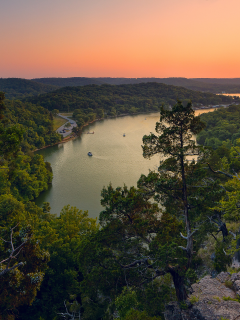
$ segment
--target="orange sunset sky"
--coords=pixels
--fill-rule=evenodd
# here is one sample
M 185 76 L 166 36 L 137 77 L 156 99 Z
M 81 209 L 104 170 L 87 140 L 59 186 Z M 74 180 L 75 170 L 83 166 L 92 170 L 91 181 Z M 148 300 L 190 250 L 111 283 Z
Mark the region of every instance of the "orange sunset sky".
M 0 61 L 0 78 L 13 77 L 30 78 L 41 77 L 240 77 L 240 42 L 239 38 L 240 26 L 240 0 L 40 0 L 0 0 L 0 22 L 1 38 Z

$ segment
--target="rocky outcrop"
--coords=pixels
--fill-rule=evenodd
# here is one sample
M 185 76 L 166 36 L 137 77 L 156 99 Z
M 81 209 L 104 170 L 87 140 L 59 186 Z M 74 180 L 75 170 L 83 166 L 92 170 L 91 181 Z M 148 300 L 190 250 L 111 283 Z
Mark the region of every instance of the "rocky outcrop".
M 222 319 L 227 320 L 240 320 L 240 304 L 237 300 L 238 296 L 240 296 L 240 272 L 232 275 L 221 272 L 215 279 L 210 276 L 206 276 L 197 283 L 192 286 L 193 292 L 186 303 L 186 305 L 182 305 L 182 309 L 176 302 L 167 305 L 165 312 L 165 320 L 218 320 Z

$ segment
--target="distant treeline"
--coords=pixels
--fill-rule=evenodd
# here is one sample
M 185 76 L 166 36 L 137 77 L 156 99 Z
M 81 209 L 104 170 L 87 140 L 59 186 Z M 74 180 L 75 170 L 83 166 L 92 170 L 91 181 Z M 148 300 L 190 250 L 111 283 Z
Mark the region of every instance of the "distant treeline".
M 197 137 L 197 142 L 203 145 L 210 146 L 215 149 L 223 145 L 230 149 L 232 145 L 240 145 L 240 105 L 233 105 L 226 108 L 220 108 L 212 112 L 206 113 L 201 115 L 201 119 L 206 125 L 205 129 L 200 132 Z
M 24 97 L 28 96 L 32 96 L 52 91 L 57 89 L 57 87 L 52 85 L 48 85 L 36 82 L 30 80 L 15 78 L 10 78 L 4 79 L 0 78 L 0 92 L 5 92 L 5 95 L 7 99 L 21 99 Z
M 57 109 L 61 111 L 65 111 L 78 109 L 87 110 L 87 113 L 95 113 L 99 109 L 104 109 L 105 115 L 114 115 L 118 114 L 157 111 L 162 104 L 169 105 L 174 105 L 178 99 L 183 101 L 183 102 L 190 99 L 193 103 L 194 107 L 201 104 L 206 105 L 224 104 L 231 103 L 233 99 L 227 96 L 219 96 L 210 93 L 194 91 L 181 87 L 173 86 L 157 83 L 140 83 L 142 84 L 126 85 L 100 85 L 102 86 L 92 85 L 77 87 L 65 87 L 55 91 L 33 97 L 27 98 L 24 100 L 46 108 L 49 110 Z
M 75 77 L 71 78 L 41 78 L 29 80 L 17 78 L 8 78 L 6 79 L 0 78 L 0 91 L 5 92 L 6 98 L 11 99 L 21 99 L 25 97 L 34 96 L 53 91 L 61 87 L 72 86 L 83 86 L 95 84 L 96 85 L 102 85 L 106 84 L 115 85 L 131 84 L 150 83 L 161 83 L 169 85 L 180 86 L 191 90 L 216 93 L 226 92 L 229 93 L 240 93 L 240 79 L 210 79 L 206 78 L 202 79 L 200 78 L 196 79 L 178 78 L 97 78 Z
M 211 92 L 214 93 L 220 93 L 224 91 L 228 93 L 240 93 L 240 78 L 232 79 L 227 79 L 205 78 L 194 78 L 190 79 L 178 77 L 170 78 L 112 78 L 108 77 L 102 78 L 71 77 L 73 78 L 45 78 L 31 79 L 34 81 L 47 85 L 52 85 L 61 87 L 68 86 L 80 86 L 94 84 L 100 85 L 103 84 L 119 85 L 126 84 L 134 84 L 154 82 L 159 83 L 163 83 L 169 85 L 181 86 L 191 90 Z

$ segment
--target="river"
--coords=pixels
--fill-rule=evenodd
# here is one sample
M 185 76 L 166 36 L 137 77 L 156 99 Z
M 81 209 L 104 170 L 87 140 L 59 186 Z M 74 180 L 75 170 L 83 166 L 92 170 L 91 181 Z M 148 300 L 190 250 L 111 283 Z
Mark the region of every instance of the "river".
M 52 184 L 47 191 L 43 192 L 36 200 L 37 205 L 42 206 L 43 202 L 50 202 L 51 212 L 59 215 L 60 211 L 65 205 L 69 204 L 83 210 L 88 210 L 90 217 L 98 217 L 103 208 L 100 203 L 101 197 L 101 190 L 111 182 L 114 187 L 121 186 L 125 183 L 128 187 L 135 186 L 141 174 L 147 174 L 150 169 L 156 169 L 159 163 L 160 155 L 155 155 L 151 160 L 143 158 L 141 145 L 143 136 L 151 132 L 155 132 L 155 125 L 159 118 L 159 113 L 153 113 L 142 115 L 121 117 L 99 121 L 85 128 L 81 137 L 63 144 L 57 145 L 37 152 L 43 155 L 45 160 L 51 163 L 54 177 Z M 215 109 L 206 109 L 204 110 L 196 110 L 196 114 L 213 111 Z M 87 154 L 90 150 L 94 156 L 90 157 Z M 89 131 L 95 134 L 85 134 Z

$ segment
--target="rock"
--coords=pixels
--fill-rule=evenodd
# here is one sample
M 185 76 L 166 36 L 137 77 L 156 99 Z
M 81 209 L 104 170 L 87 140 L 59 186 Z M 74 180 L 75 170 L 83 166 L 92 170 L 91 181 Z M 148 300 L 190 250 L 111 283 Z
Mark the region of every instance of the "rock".
M 229 280 L 230 280 L 231 276 L 230 273 L 226 272 L 221 272 L 221 273 L 217 275 L 216 279 L 222 283 L 224 283 Z
M 240 289 L 240 280 L 236 280 L 233 284 L 233 289 L 236 291 L 234 292 L 238 292 Z
M 236 273 L 232 274 L 230 280 L 233 282 L 237 281 L 235 280 L 240 280 L 240 272 L 238 273 Z
M 175 304 L 172 303 L 169 309 L 169 305 L 168 305 L 164 314 L 165 320 L 220 320 L 221 317 L 229 320 L 240 320 L 240 304 L 235 301 L 225 301 L 219 302 L 216 300 L 209 300 L 205 299 L 205 300 L 200 301 L 193 305 L 190 309 L 186 310 L 181 310 L 176 302 Z
M 191 295 L 199 297 L 199 299 L 210 298 L 217 297 L 221 299 L 224 297 L 229 297 L 232 299 L 236 298 L 234 291 L 228 288 L 223 284 L 215 278 L 211 278 L 211 276 L 206 276 L 202 279 L 201 279 L 199 283 L 192 284 L 193 294 Z
M 188 303 L 191 302 L 191 303 L 186 310 L 180 309 L 178 303 L 172 303 L 167 306 L 164 315 L 166 320 L 220 320 L 221 317 L 229 320 L 240 320 L 240 303 L 232 300 L 236 298 L 236 293 L 232 290 L 224 285 L 224 281 L 228 281 L 232 278 L 229 273 L 223 273 L 223 272 L 216 277 L 218 278 L 211 278 L 211 276 L 206 276 L 197 283 L 192 285 L 193 293 L 189 298 Z M 236 280 L 233 284 L 234 285 L 236 281 L 240 281 Z
M 171 303 L 170 303 L 166 306 L 164 314 L 165 320 L 180 320 L 184 319 L 182 317 L 181 311 L 179 307 L 177 302 L 173 302 Z

